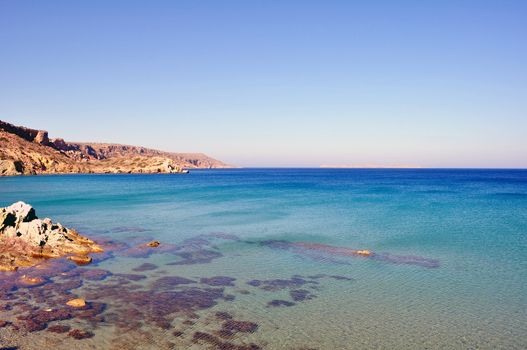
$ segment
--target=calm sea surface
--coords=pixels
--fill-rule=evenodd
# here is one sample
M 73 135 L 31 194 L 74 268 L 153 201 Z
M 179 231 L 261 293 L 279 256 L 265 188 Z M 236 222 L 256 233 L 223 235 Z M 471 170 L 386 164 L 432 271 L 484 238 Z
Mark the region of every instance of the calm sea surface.
M 80 268 L 63 261 L 60 273 L 43 286 L 2 292 L 0 318 L 12 323 L 0 329 L 0 346 L 24 349 L 50 348 L 131 349 L 405 349 L 527 349 L 527 170 L 236 169 L 232 170 L 199 170 L 187 175 L 85 175 L 0 178 L 0 207 L 22 200 L 34 206 L 40 218 L 48 217 L 108 245 L 107 253 L 90 265 Z M 47 309 L 59 310 L 70 296 L 84 297 L 91 307 L 83 313 L 42 321 L 47 328 L 28 332 L 24 319 Z M 76 340 L 68 331 L 57 333 L 57 324 L 88 333 L 85 339 Z M 162 242 L 159 248 L 145 248 L 144 243 L 154 239 Z M 370 256 L 353 254 L 354 249 L 372 251 Z

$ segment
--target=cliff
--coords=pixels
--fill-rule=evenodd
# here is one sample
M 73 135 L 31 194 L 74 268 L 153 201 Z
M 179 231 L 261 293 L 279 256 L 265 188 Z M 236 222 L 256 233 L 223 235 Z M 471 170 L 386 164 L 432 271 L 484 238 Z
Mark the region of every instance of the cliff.
M 67 142 L 60 138 L 50 139 L 47 131 L 28 128 L 14 125 L 0 120 L 0 175 L 17 175 L 71 173 L 176 173 L 188 168 L 221 168 L 228 167 L 226 164 L 200 153 L 172 153 L 136 146 L 100 143 L 83 143 Z

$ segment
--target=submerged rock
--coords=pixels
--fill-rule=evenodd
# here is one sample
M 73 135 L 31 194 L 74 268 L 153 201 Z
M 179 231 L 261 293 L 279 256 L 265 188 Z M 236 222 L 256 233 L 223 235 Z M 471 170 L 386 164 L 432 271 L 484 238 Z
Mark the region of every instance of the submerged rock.
M 50 332 L 57 333 L 65 333 L 69 331 L 70 329 L 70 327 L 66 325 L 53 325 L 51 326 L 50 326 L 46 329 Z
M 80 256 L 75 255 L 73 256 L 68 257 L 68 259 L 74 262 L 78 265 L 84 265 L 88 264 L 92 262 L 92 258 L 86 255 L 78 255 Z
M 76 329 L 73 330 L 71 330 L 68 334 L 68 336 L 72 337 L 78 340 L 94 337 L 94 333 L 87 331 Z
M 284 300 L 275 299 L 270 301 L 267 304 L 268 307 L 287 307 L 294 306 L 295 304 L 295 303 L 290 301 Z
M 154 270 L 158 268 L 157 265 L 150 263 L 144 263 L 132 269 L 133 271 L 140 272 Z
M 158 241 L 154 241 L 156 240 L 152 241 L 148 243 L 147 244 L 148 247 L 150 247 L 154 248 L 159 246 L 160 244 L 160 242 Z
M 86 306 L 86 304 L 85 300 L 80 298 L 76 298 L 76 299 L 69 300 L 66 304 L 69 306 L 76 308 L 81 308 Z
M 267 240 L 260 242 L 261 245 L 276 249 L 288 250 L 298 254 L 313 258 L 317 258 L 318 254 L 322 254 L 325 260 L 334 256 L 371 258 L 371 259 L 395 264 L 414 265 L 429 268 L 436 268 L 440 267 L 440 260 L 411 255 L 394 255 L 387 253 L 378 253 L 365 249 L 358 250 L 345 247 L 334 246 L 320 243 L 304 242 L 291 242 L 283 240 Z
M 20 277 L 18 281 L 18 285 L 21 287 L 32 287 L 41 285 L 47 282 L 47 281 L 40 277 L 32 277 L 25 275 L 24 275 Z
M 16 202 L 10 206 L 0 209 L 0 271 L 13 271 L 20 267 L 27 267 L 35 265 L 43 258 L 57 258 L 72 254 L 76 257 L 71 259 L 77 262 L 77 257 L 82 257 L 85 264 L 92 260 L 87 255 L 91 253 L 103 252 L 102 248 L 93 241 L 80 235 L 74 230 L 65 227 L 59 223 L 54 223 L 50 218 L 39 219 L 36 215 L 34 208 L 23 202 Z

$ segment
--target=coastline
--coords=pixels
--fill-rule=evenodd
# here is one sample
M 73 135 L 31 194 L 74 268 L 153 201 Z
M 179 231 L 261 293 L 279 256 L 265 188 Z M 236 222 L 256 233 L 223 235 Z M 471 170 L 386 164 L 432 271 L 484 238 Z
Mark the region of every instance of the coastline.
M 143 147 L 109 143 L 80 143 L 68 142 L 61 138 L 50 139 L 47 131 L 28 128 L 11 124 L 0 120 L 0 176 L 13 175 L 28 175 L 62 173 L 183 173 L 189 169 L 198 168 L 229 167 L 229 165 L 200 153 L 179 153 L 167 152 Z

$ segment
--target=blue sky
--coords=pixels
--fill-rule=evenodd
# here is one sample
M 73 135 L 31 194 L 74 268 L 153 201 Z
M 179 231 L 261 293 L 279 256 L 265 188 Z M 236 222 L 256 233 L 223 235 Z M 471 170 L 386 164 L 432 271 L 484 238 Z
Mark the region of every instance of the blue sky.
M 0 0 L 0 119 L 50 131 L 50 136 L 75 141 L 101 141 L 141 145 L 170 151 L 203 152 L 230 163 L 245 166 L 303 166 L 368 164 L 385 165 L 416 165 L 434 167 L 527 167 L 527 1 L 422 1 L 247 1 L 52 1 Z

